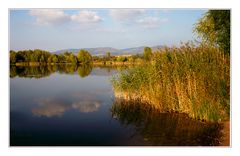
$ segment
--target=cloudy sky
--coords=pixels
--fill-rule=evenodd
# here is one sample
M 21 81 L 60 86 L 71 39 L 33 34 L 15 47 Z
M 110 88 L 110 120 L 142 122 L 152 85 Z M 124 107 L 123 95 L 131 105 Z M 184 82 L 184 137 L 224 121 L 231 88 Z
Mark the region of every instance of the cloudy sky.
M 194 25 L 206 10 L 170 10 L 148 9 L 86 9 L 70 10 L 48 9 L 36 9 L 32 10 L 10 10 L 10 49 L 14 50 L 35 49 L 41 49 L 53 51 L 70 48 L 83 48 L 106 47 L 111 47 L 120 49 L 141 46 L 168 45 L 177 45 L 181 42 L 192 40 L 196 38 L 192 31 Z

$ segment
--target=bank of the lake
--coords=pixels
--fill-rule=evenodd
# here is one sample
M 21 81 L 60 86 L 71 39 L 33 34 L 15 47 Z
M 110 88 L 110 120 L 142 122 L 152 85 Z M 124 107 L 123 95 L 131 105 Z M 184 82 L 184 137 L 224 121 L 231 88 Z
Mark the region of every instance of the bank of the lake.
M 147 62 L 125 62 L 109 61 L 94 61 L 92 62 L 87 64 L 79 63 L 54 63 L 38 62 L 17 62 L 13 64 L 10 65 L 17 66 L 34 66 L 51 65 L 86 65 L 103 66 L 126 66 L 124 65 L 128 66 L 141 65 L 147 64 Z
M 148 103 L 150 106 L 163 112 L 175 112 L 186 113 L 192 118 L 201 120 L 217 122 L 224 121 L 228 121 L 230 117 L 230 57 L 216 48 L 203 46 L 195 47 L 191 45 L 184 45 L 179 48 L 169 48 L 163 49 L 153 55 L 153 63 L 147 65 L 143 67 L 138 67 L 124 71 L 123 71 L 112 79 L 115 94 L 118 98 L 122 98 L 126 100 L 139 100 L 144 103 Z
M 218 145 L 223 146 L 230 146 L 230 121 L 225 121 L 221 123 L 223 126 L 222 131 L 221 129 L 222 137 L 220 141 L 220 144 Z

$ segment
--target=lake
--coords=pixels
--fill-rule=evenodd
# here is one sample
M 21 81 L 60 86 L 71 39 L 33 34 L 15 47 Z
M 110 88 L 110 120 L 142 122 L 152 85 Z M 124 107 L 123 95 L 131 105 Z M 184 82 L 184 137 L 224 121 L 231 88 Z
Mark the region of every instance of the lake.
M 36 146 L 55 146 L 59 145 L 68 146 L 140 146 L 200 146 L 219 145 L 219 139 L 222 135 L 221 132 L 222 126 L 215 123 L 208 123 L 188 118 L 187 114 L 167 113 L 162 113 L 151 110 L 147 111 L 143 109 L 141 103 L 125 101 L 121 99 L 116 99 L 111 85 L 111 77 L 127 67 L 116 68 L 112 67 L 100 67 L 68 65 L 21 67 L 10 66 L 10 146 Z

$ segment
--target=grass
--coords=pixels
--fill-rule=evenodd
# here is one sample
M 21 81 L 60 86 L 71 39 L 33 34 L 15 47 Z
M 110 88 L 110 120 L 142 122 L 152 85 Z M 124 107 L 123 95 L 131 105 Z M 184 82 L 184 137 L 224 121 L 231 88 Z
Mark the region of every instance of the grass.
M 148 103 L 152 107 L 163 112 L 170 111 L 186 113 L 192 118 L 210 121 L 215 121 L 228 120 L 230 112 L 230 57 L 216 48 L 205 46 L 197 46 L 186 44 L 178 48 L 168 48 L 162 49 L 155 53 L 152 60 L 148 65 L 132 68 L 121 72 L 112 78 L 112 82 L 115 94 L 116 97 L 123 98 L 127 100 L 140 100 L 144 103 Z

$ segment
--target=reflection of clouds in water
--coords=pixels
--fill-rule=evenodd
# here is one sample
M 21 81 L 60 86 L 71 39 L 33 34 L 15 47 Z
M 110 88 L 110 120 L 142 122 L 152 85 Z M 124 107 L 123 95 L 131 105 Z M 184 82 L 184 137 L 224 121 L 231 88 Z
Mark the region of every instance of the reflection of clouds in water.
M 55 99 L 48 98 L 50 99 L 41 99 L 37 101 L 39 105 L 40 106 L 41 106 L 40 108 L 36 108 L 32 110 L 32 113 L 37 116 L 44 116 L 48 117 L 57 116 L 61 116 L 69 107 L 69 105 L 67 104 L 62 103 L 61 101 L 58 101 Z
M 37 100 L 37 104 L 41 107 L 32 109 L 32 113 L 37 116 L 44 116 L 49 117 L 58 116 L 62 116 L 66 110 L 67 111 L 69 109 L 76 109 L 80 111 L 81 112 L 85 113 L 98 111 L 101 105 L 101 102 L 95 99 L 90 99 L 89 97 L 87 98 L 79 99 L 81 98 L 76 99 L 76 101 L 72 103 L 65 103 L 57 99 L 49 98 Z
M 86 113 L 90 112 L 94 112 L 98 110 L 101 105 L 100 102 L 96 101 L 83 101 L 81 102 L 73 103 L 72 106 L 74 109 L 77 109 L 81 112 L 85 112 Z

